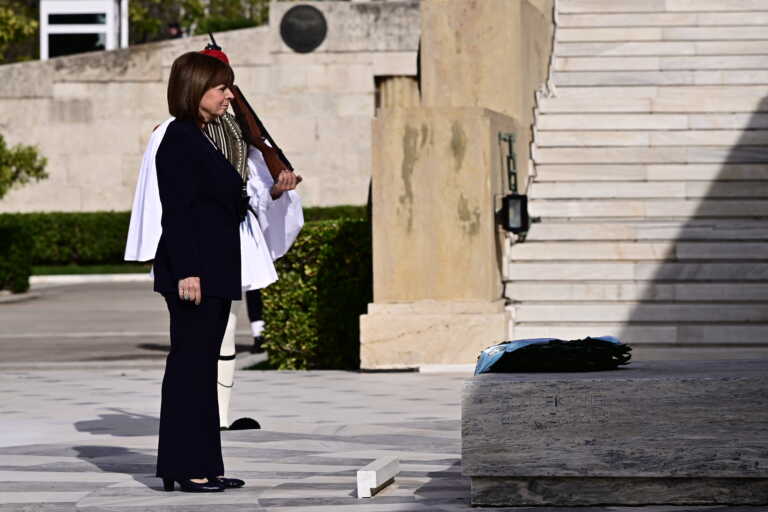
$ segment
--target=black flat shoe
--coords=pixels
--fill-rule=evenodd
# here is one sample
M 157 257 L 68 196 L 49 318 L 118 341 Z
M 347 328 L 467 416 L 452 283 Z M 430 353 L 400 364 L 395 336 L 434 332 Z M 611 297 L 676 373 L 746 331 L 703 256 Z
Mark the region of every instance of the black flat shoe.
M 203 483 L 198 483 L 194 482 L 189 479 L 177 480 L 170 478 L 163 478 L 164 491 L 173 491 L 175 487 L 175 481 L 179 483 L 181 491 L 186 492 L 219 492 L 223 491 L 225 487 L 216 479 Z
M 247 417 L 243 417 L 234 421 L 226 430 L 242 430 L 257 429 L 261 429 L 260 424 L 255 420 L 251 418 Z
M 265 350 L 262 345 L 265 339 L 261 336 L 257 336 L 255 337 L 254 338 L 254 343 L 252 347 L 251 348 L 251 353 L 256 354 L 265 352 Z
M 226 489 L 231 488 L 239 488 L 244 486 L 245 482 L 241 479 L 221 477 L 217 477 L 213 479 Z

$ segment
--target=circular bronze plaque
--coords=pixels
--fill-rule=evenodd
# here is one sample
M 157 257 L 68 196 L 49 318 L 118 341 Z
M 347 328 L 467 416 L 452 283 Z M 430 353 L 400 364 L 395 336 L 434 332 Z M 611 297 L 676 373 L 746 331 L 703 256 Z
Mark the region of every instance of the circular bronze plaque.
M 318 9 L 309 5 L 299 5 L 291 8 L 285 13 L 281 21 L 280 28 L 280 33 L 283 40 L 290 48 L 299 53 L 308 53 L 316 49 L 324 40 L 327 34 L 327 22 L 322 12 Z

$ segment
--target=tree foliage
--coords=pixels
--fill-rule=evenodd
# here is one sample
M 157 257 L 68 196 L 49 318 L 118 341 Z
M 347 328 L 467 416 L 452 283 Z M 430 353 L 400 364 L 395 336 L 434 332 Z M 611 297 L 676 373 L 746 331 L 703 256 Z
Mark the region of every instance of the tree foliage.
M 168 23 L 179 23 L 188 34 L 188 27 L 194 24 L 197 19 L 204 14 L 201 0 L 184 0 L 177 2 L 169 2 L 162 0 L 132 0 L 129 5 L 129 31 L 131 44 L 143 43 L 165 39 L 168 37 L 166 30 Z
M 4 138 L 0 135 L 0 199 L 13 187 L 28 183 L 33 180 L 39 181 L 48 177 L 45 171 L 47 160 L 40 155 L 36 147 L 24 145 L 16 145 L 9 148 L 6 143 Z
M 37 31 L 38 23 L 24 3 L 8 2 L 1 2 L 0 7 L 0 63 L 6 60 L 25 60 L 31 57 L 29 50 L 30 43 L 33 49 Z
M 163 0 L 130 0 L 129 5 L 129 44 L 137 44 L 163 40 L 169 37 L 167 30 L 169 24 L 178 23 L 186 35 L 195 35 L 256 26 L 267 23 L 269 15 L 269 0 L 182 0 L 170 2 Z M 38 32 L 39 2 L 35 0 L 0 0 L 0 63 L 21 61 L 38 58 Z
M 168 2 L 161 0 L 130 0 L 130 21 L 131 43 L 143 43 L 167 38 L 167 26 L 171 23 L 178 23 L 186 35 L 204 34 L 210 31 L 216 32 L 261 25 L 268 21 L 269 0 L 184 0 L 177 2 Z

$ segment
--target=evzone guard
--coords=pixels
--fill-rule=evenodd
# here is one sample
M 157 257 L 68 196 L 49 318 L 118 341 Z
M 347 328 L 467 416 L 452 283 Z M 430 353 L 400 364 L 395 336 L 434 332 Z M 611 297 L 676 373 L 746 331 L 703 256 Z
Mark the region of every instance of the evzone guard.
M 242 209 L 244 213 L 240 228 L 242 290 L 246 292 L 263 289 L 278 280 L 273 261 L 286 254 L 304 224 L 300 198 L 294 189 L 303 178 L 293 172 L 293 167 L 274 141 L 237 86 L 232 86 L 234 97 L 231 102 L 236 115 L 227 112 L 204 126 L 203 131 L 211 143 L 220 150 L 242 179 Z M 174 118 L 170 118 L 155 128 L 150 138 L 141 166 L 134 199 L 125 256 L 126 261 L 149 261 L 154 259 L 161 233 L 161 207 L 158 190 L 155 158 L 166 129 Z M 218 403 L 221 429 L 239 429 L 260 428 L 259 423 L 250 418 L 242 418 L 230 424 L 229 409 L 234 381 L 236 315 L 230 312 L 220 352 L 218 366 Z M 228 58 L 211 36 L 212 42 L 201 53 L 229 64 Z

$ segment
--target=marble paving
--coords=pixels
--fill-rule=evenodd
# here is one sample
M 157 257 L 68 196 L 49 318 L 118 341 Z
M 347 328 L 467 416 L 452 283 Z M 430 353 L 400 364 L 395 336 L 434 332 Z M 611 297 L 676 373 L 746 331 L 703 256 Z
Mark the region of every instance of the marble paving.
M 460 474 L 460 393 L 466 374 L 239 371 L 237 378 L 232 417 L 251 415 L 263 423 L 263 431 L 223 432 L 224 455 L 228 474 L 246 479 L 247 487 L 214 494 L 166 493 L 154 473 L 161 370 L 136 368 L 132 369 L 6 370 L 0 374 L 0 512 L 120 511 L 125 512 L 166 511 L 379 512 L 486 510 L 468 507 L 469 481 Z M 371 499 L 359 500 L 355 494 L 355 472 L 376 458 L 388 455 L 400 456 L 401 471 L 394 484 Z M 703 511 L 758 512 L 756 508 L 722 507 L 578 508 L 582 511 L 626 511 L 661 512 Z M 486 509 L 490 510 L 562 510 L 566 509 Z

